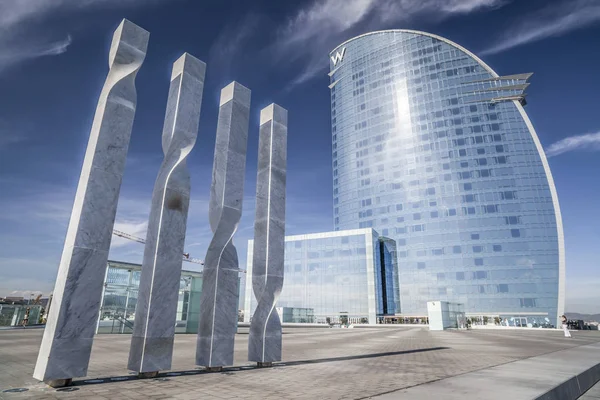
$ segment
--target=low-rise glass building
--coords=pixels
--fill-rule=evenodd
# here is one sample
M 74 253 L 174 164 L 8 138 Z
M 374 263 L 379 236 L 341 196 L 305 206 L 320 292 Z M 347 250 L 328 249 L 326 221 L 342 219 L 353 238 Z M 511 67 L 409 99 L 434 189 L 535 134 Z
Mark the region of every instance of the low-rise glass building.
M 276 307 L 314 309 L 314 323 L 363 323 L 374 324 L 384 315 L 393 315 L 400 310 L 400 300 L 398 282 L 398 271 L 395 241 L 381 236 L 371 228 L 291 236 L 285 238 L 285 259 L 283 288 Z M 249 323 L 258 303 L 252 289 L 253 239 L 248 242 L 247 270 L 244 320 Z
M 135 317 L 141 271 L 141 265 L 123 262 L 108 261 L 107 269 L 102 298 L 100 315 L 98 323 L 97 333 L 131 333 Z M 197 333 L 199 319 L 200 297 L 202 286 L 202 273 L 200 272 L 182 270 L 179 291 L 176 321 L 176 333 Z

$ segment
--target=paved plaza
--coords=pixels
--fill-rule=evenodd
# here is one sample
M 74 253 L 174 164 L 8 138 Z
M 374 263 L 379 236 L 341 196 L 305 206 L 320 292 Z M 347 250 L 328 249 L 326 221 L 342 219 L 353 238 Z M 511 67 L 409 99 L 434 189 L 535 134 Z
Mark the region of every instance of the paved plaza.
M 205 373 L 194 365 L 196 335 L 175 335 L 173 370 L 162 374 L 156 379 L 142 380 L 130 374 L 126 367 L 131 335 L 100 335 L 95 338 L 88 377 L 75 380 L 72 387 L 60 390 L 50 388 L 31 378 L 43 330 L 18 330 L 0 331 L 0 398 L 5 399 L 199 399 L 342 399 L 393 398 L 400 390 L 427 383 L 566 349 L 600 343 L 600 331 L 575 331 L 572 339 L 565 339 L 559 330 L 479 330 L 431 332 L 421 327 L 383 327 L 364 329 L 284 329 L 283 342 L 283 361 L 272 368 L 258 369 L 247 361 L 248 334 L 244 331 L 236 336 L 235 366 L 220 373 Z M 12 388 L 27 388 L 24 392 L 10 393 L 2 392 Z

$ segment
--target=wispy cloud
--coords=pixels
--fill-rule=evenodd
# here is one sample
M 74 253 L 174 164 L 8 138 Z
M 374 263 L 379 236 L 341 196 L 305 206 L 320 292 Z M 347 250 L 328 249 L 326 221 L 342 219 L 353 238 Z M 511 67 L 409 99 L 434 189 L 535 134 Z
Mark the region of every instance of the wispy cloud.
M 581 150 L 588 151 L 600 150 L 600 132 L 594 133 L 572 136 L 568 137 L 552 144 L 545 150 L 547 157 L 551 157 L 568 152 Z
M 0 131 L 0 151 L 9 146 L 23 141 L 27 139 L 24 136 L 7 132 Z
M 72 37 L 69 35 L 64 39 L 52 42 L 36 43 L 28 43 L 30 45 L 12 49 L 14 48 L 0 45 L 0 49 L 4 50 L 0 56 L 0 71 L 14 64 L 31 59 L 47 56 L 59 55 L 66 52 L 68 47 L 72 42 Z
M 34 1 L 14 0 L 1 0 L 0 5 L 0 71 L 23 61 L 45 56 L 58 55 L 64 53 L 72 42 L 71 35 L 64 33 L 53 38 L 53 33 L 46 28 L 46 24 L 59 14 L 62 16 L 94 8 L 121 8 L 137 6 L 148 6 L 163 0 L 38 0 Z
M 497 8 L 507 4 L 511 0 L 318 0 L 313 2 L 306 8 L 301 9 L 291 18 L 287 22 L 278 34 L 279 39 L 274 47 L 282 60 L 295 61 L 302 59 L 308 60 L 303 69 L 293 82 L 293 85 L 305 82 L 324 70 L 327 65 L 327 58 L 323 54 L 328 54 L 330 50 L 351 32 L 358 27 L 370 28 L 376 25 L 380 27 L 393 22 L 408 21 L 417 17 L 430 18 L 444 18 L 458 14 L 464 14 L 476 11 Z
M 596 0 L 562 0 L 564 1 L 550 2 L 550 5 L 532 14 L 523 16 L 520 20 L 511 27 L 507 29 L 505 35 L 491 47 L 480 53 L 482 54 L 495 54 L 516 47 L 541 40 L 550 37 L 560 36 L 572 31 L 584 28 L 592 24 L 600 21 L 600 3 Z
M 31 125 L 25 121 L 19 121 L 19 123 L 9 122 L 3 119 L 0 119 L 0 151 L 5 149 L 14 144 L 20 143 L 26 141 L 31 133 L 30 131 Z M 0 59 L 2 56 L 0 54 Z
M 209 54 L 209 61 L 212 66 L 228 70 L 233 62 L 234 58 L 238 58 L 244 46 L 252 38 L 252 34 L 258 29 L 263 18 L 260 14 L 252 13 L 248 13 L 242 19 L 230 23 L 224 26 L 211 48 Z

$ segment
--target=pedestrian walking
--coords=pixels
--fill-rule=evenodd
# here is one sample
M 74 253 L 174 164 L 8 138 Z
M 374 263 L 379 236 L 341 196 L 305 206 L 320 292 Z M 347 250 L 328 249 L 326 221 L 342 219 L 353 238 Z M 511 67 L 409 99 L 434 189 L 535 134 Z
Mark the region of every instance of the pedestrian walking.
M 567 323 L 568 321 L 566 316 L 562 314 L 561 318 L 563 331 L 564 331 L 564 336 L 570 338 L 572 337 L 568 328 L 568 324 Z
M 22 323 L 23 328 L 25 328 L 25 327 L 28 323 L 30 311 L 30 308 L 28 307 L 24 316 Z

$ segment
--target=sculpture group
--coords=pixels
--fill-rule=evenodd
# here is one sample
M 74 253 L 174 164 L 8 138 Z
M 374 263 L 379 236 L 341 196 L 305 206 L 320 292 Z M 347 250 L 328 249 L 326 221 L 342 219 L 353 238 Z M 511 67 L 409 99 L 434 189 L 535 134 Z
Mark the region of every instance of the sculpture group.
M 109 54 L 109 72 L 99 99 L 79 182 L 54 291 L 53 300 L 33 376 L 56 387 L 69 384 L 72 378 L 86 376 L 100 307 L 102 288 L 122 178 L 136 107 L 135 77 L 145 58 L 150 33 L 124 19 L 115 32 Z M 171 367 L 178 291 L 190 196 L 190 180 L 185 161 L 197 139 L 206 65 L 186 52 L 173 65 L 162 136 L 163 159 L 153 191 L 128 368 L 147 378 Z M 237 82 L 233 82 L 221 91 L 209 209 L 209 220 L 213 235 L 205 260 L 195 363 L 212 371 L 233 364 L 234 337 L 236 332 L 239 289 L 237 252 L 233 240 L 242 212 L 251 91 Z M 274 308 L 283 284 L 286 164 L 287 156 L 287 110 L 273 104 L 261 110 L 260 117 L 255 226 L 253 287 L 258 303 L 250 328 L 248 359 L 264 366 L 281 359 L 281 324 Z

